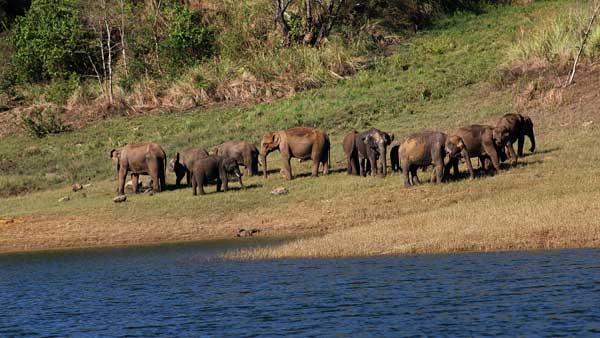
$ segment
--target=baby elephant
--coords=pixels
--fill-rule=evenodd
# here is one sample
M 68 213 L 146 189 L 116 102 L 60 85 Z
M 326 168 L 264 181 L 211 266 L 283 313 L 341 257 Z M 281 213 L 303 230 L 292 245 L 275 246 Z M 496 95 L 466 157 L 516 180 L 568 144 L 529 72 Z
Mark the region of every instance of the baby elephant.
M 205 194 L 203 187 L 210 183 L 216 183 L 217 188 L 216 192 L 221 192 L 221 185 L 223 185 L 224 191 L 228 191 L 228 174 L 237 176 L 241 186 L 243 189 L 242 174 L 239 169 L 238 163 L 235 159 L 227 157 L 215 155 L 211 155 L 207 157 L 196 161 L 192 164 L 192 181 L 193 195 L 196 196 L 198 186 L 201 196 Z

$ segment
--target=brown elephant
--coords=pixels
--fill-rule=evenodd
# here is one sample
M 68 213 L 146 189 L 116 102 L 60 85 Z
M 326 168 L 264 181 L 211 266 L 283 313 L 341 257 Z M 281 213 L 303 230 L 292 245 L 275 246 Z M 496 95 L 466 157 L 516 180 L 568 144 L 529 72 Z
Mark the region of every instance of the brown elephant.
M 441 132 L 428 131 L 410 135 L 400 146 L 398 150 L 398 155 L 403 173 L 404 177 L 404 187 L 408 188 L 412 185 L 420 184 L 417 174 L 418 169 L 427 167 L 433 164 L 434 168 L 431 179 L 431 183 L 441 183 L 443 178 L 444 168 L 444 160 L 446 153 L 445 147 L 447 135 Z M 411 176 L 409 180 L 409 172 Z
M 454 135 L 448 136 L 445 145 L 445 150 L 448 157 L 448 162 L 446 166 L 445 173 L 449 173 L 449 167 L 453 165 L 455 177 L 458 173 L 458 162 L 461 157 L 465 160 L 469 173 L 471 179 L 475 178 L 474 177 L 474 172 L 470 158 L 471 155 L 468 150 L 469 149 L 461 136 L 456 134 Z
M 125 180 L 128 172 L 131 172 L 132 183 L 134 192 L 138 192 L 138 187 L 139 175 L 143 174 L 150 175 L 152 179 L 152 188 L 154 192 L 159 192 L 166 188 L 165 178 L 166 170 L 166 155 L 161 146 L 155 143 L 140 143 L 136 144 L 128 144 L 123 147 L 110 150 L 110 156 L 116 166 L 118 181 L 117 193 L 122 195 L 124 192 Z
M 323 175 L 327 175 L 329 171 L 330 140 L 326 134 L 318 129 L 306 127 L 295 127 L 289 129 L 270 132 L 266 132 L 262 137 L 261 142 L 260 156 L 263 167 L 263 175 L 267 179 L 267 163 L 266 158 L 268 154 L 276 150 L 280 151 L 283 164 L 283 170 L 287 180 L 291 180 L 292 176 L 292 172 L 290 162 L 291 158 L 297 158 L 300 160 L 312 159 L 312 176 L 317 177 L 320 164 L 323 164 Z
M 531 145 L 530 152 L 534 152 L 536 146 L 532 120 L 528 117 L 520 114 L 514 114 L 510 113 L 504 115 L 498 120 L 494 130 L 494 137 L 497 143 L 497 145 L 506 147 L 510 160 L 512 165 L 516 165 L 518 157 L 523 156 L 523 151 L 525 136 L 529 138 Z M 518 143 L 518 156 L 517 155 L 514 150 L 513 144 L 516 140 Z
M 480 125 L 476 124 L 461 128 L 449 139 L 449 145 L 446 147 L 451 150 L 458 147 L 456 139 L 452 137 L 458 137 L 462 141 L 468 152 L 468 157 L 478 157 L 482 166 L 487 171 L 489 160 L 497 173 L 500 169 L 500 160 L 505 156 L 501 146 L 498 146 L 493 132 L 494 127 L 487 125 Z M 450 158 L 446 167 L 446 171 L 448 174 L 451 166 L 454 171 L 454 175 L 458 175 L 458 162 L 460 157 L 458 153 L 454 152 L 450 155 Z M 463 152 L 461 154 L 468 166 L 470 176 L 473 177 L 473 169 L 471 163 L 470 158 L 466 157 Z
M 242 188 L 244 187 L 242 181 L 242 174 L 239 169 L 238 163 L 235 159 L 223 156 L 213 155 L 209 155 L 208 157 L 194 161 L 192 168 L 192 183 L 193 195 L 197 196 L 197 187 L 200 191 L 200 195 L 205 195 L 204 187 L 209 183 L 216 183 L 216 191 L 220 193 L 222 185 L 224 191 L 228 191 L 228 174 L 235 175 L 238 179 Z
M 179 187 L 184 176 L 186 177 L 186 182 L 188 187 L 192 187 L 191 174 L 191 170 L 194 162 L 199 159 L 205 158 L 209 156 L 208 152 L 202 148 L 188 148 L 180 152 L 177 152 L 175 156 L 170 160 L 169 165 L 169 170 L 175 173 L 176 177 L 176 186 Z
M 387 173 L 387 148 L 394 139 L 394 135 L 378 130 L 380 129 L 373 128 L 361 133 L 354 132 L 347 135 L 343 141 L 343 148 L 348 161 L 348 173 L 355 175 L 366 176 L 368 171 L 372 171 L 375 173 L 384 177 Z
M 245 167 L 246 175 L 249 176 L 258 175 L 258 159 L 259 151 L 253 144 L 245 141 L 227 141 L 213 148 L 213 154 L 234 158 L 237 162 Z

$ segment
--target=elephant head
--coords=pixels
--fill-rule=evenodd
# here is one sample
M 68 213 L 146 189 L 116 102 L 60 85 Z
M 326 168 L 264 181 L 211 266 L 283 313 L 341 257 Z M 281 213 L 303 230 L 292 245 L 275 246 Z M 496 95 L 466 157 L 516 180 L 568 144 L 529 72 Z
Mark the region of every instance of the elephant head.
M 466 147 L 463 140 L 460 136 L 456 135 L 452 135 L 446 140 L 445 147 L 446 154 L 448 155 L 449 159 L 453 159 L 459 157 L 457 156 L 463 155 L 464 152 L 467 152 L 467 159 L 468 157 L 468 152 L 466 151 Z
M 492 136 L 495 144 L 497 145 L 495 146 L 501 147 L 509 143 L 510 137 L 510 131 L 507 126 L 501 124 L 496 126 L 493 130 Z
M 234 175 L 239 178 L 243 175 L 239 169 L 239 165 L 237 161 L 234 159 L 229 157 L 225 157 L 223 160 L 223 166 L 225 170 L 228 174 Z
M 387 173 L 387 146 L 391 145 L 395 135 L 386 133 L 374 128 L 372 128 L 366 132 L 361 135 L 361 139 L 367 146 L 372 151 L 376 153 L 381 160 L 382 168 L 382 173 L 385 177 Z M 374 174 L 377 171 L 375 167 L 371 169 L 374 170 Z
M 266 158 L 269 153 L 279 148 L 280 141 L 280 137 L 279 132 L 275 131 L 276 132 L 268 132 L 264 133 L 261 139 L 260 156 L 260 161 L 263 167 L 263 174 L 264 178 L 267 178 L 267 171 L 268 171 Z

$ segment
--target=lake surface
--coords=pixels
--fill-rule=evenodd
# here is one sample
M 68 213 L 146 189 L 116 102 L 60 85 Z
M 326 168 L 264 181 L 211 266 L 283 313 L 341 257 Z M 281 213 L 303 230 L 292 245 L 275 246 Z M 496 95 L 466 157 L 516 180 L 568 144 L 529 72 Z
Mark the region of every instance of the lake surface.
M 132 336 L 143 337 L 156 336 L 179 337 L 312 336 L 316 337 L 419 336 L 587 336 L 600 335 L 600 250 L 583 250 L 358 258 L 232 262 L 206 258 L 242 243 L 255 244 L 261 242 L 239 241 L 152 247 L 9 255 L 0 256 L 0 337 L 70 336 L 77 337 Z

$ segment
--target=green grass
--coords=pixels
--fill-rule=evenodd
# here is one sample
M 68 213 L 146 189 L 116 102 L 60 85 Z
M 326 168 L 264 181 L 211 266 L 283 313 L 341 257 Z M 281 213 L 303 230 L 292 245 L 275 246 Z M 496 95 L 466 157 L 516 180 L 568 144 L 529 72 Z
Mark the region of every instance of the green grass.
M 95 124 L 78 131 L 35 139 L 25 136 L 4 137 L 0 149 L 0 194 L 7 195 L 15 192 L 37 190 L 77 181 L 98 180 L 113 176 L 113 170 L 107 154 L 111 149 L 130 142 L 153 141 L 163 145 L 169 156 L 181 148 L 191 145 L 207 147 L 231 139 L 244 139 L 256 142 L 264 131 L 302 125 L 315 126 L 324 130 L 337 140 L 350 130 L 377 126 L 401 136 L 413 131 L 436 128 L 449 130 L 467 121 L 490 118 L 511 108 L 498 106 L 480 107 L 471 106 L 469 98 L 460 93 L 475 91 L 496 76 L 496 67 L 505 57 L 504 51 L 514 42 L 516 28 L 530 23 L 529 16 L 555 10 L 560 6 L 565 6 L 563 2 L 540 2 L 527 7 L 489 6 L 483 14 L 459 13 L 444 20 L 432 28 L 419 34 L 408 42 L 400 45 L 391 57 L 377 59 L 365 70 L 332 86 L 300 93 L 291 98 L 247 107 L 202 109 L 186 113 L 169 113 L 116 118 Z M 341 159 L 341 149 L 334 144 L 334 159 Z

